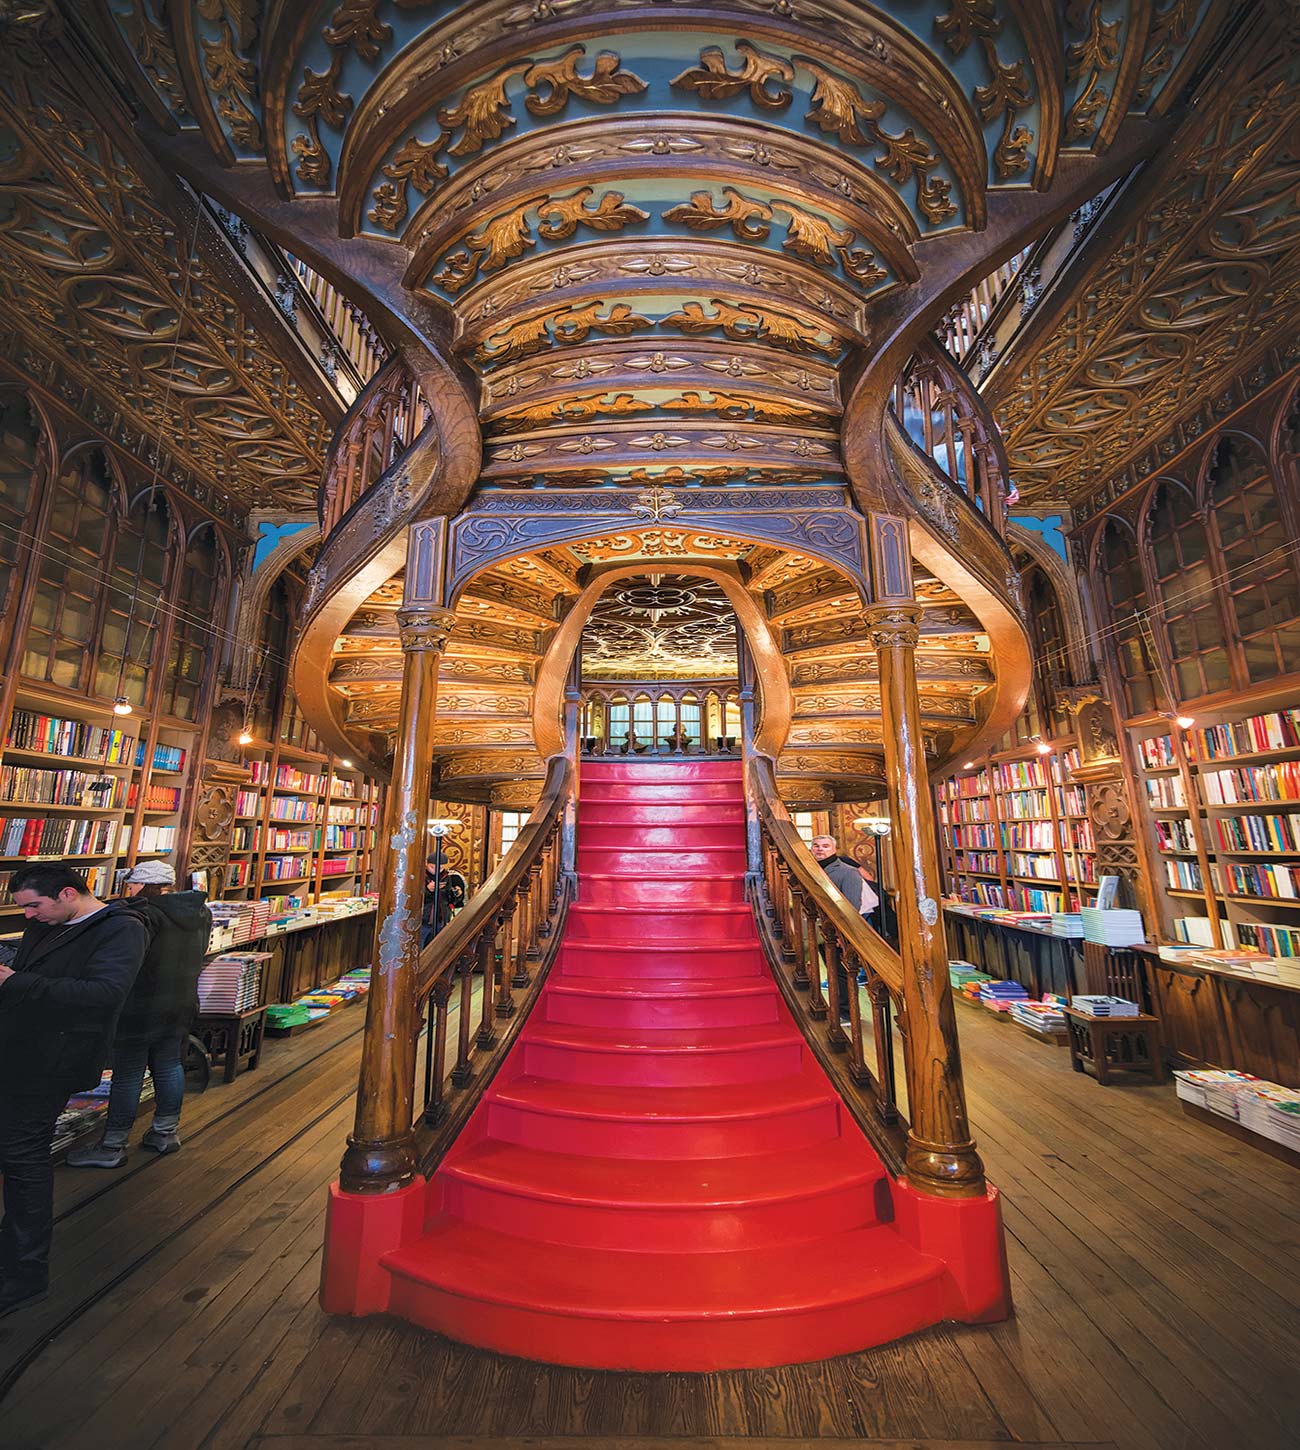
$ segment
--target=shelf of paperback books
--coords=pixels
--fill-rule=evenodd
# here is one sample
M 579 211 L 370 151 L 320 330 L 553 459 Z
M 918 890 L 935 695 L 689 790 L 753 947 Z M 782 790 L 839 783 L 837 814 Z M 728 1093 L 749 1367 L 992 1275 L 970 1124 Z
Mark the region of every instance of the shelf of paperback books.
M 83 867 L 92 889 L 102 895 L 115 894 L 127 870 L 140 858 L 167 858 L 179 855 L 178 831 L 193 744 L 193 731 L 137 714 L 116 716 L 111 703 L 20 687 L 0 745 L 0 919 L 18 916 L 7 891 L 11 873 L 27 861 L 70 860 Z
M 1035 747 L 997 754 L 941 782 L 936 789 L 941 855 L 950 894 L 968 904 L 999 907 L 1013 911 L 1074 912 L 1096 892 L 1095 849 L 1082 788 L 1070 782 L 1070 773 L 1079 755 L 1071 741 L 1055 741 L 1045 754 Z
M 221 894 L 228 899 L 282 897 L 303 901 L 351 895 L 371 888 L 378 821 L 378 788 L 348 762 L 325 753 L 289 703 L 266 741 L 255 741 L 244 751 L 251 779 L 237 794 L 231 853 Z
M 1253 711 L 1236 704 L 1205 712 L 1186 730 L 1167 720 L 1131 726 L 1139 797 L 1146 808 L 1146 832 L 1154 863 L 1153 887 L 1162 916 L 1161 939 L 1212 948 L 1254 949 L 1270 957 L 1300 957 L 1300 707 L 1264 699 Z

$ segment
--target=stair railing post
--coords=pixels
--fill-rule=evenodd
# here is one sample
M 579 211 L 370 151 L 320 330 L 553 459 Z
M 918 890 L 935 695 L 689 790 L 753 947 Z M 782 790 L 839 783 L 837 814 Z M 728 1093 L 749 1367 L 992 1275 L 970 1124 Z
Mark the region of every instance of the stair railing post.
M 878 659 L 884 726 L 884 753 L 891 814 L 903 980 L 903 1003 L 907 1029 L 906 1069 L 910 1124 L 906 1162 L 907 1179 L 921 1192 L 946 1197 L 978 1196 L 985 1192 L 983 1167 L 969 1130 L 946 945 L 940 914 L 934 821 L 924 762 L 915 656 L 919 635 L 920 608 L 914 601 L 870 607 L 865 613 Z
M 417 1040 L 420 1012 L 418 987 L 420 924 L 425 874 L 425 823 L 428 807 L 432 755 L 430 744 L 435 711 L 439 661 L 455 622 L 455 612 L 438 608 L 405 608 L 397 612 L 403 656 L 402 691 L 392 779 L 388 789 L 383 841 L 388 849 L 380 854 L 375 959 L 368 996 L 355 1124 L 342 1161 L 340 1185 L 345 1192 L 378 1194 L 406 1186 L 416 1174 L 413 1128 Z

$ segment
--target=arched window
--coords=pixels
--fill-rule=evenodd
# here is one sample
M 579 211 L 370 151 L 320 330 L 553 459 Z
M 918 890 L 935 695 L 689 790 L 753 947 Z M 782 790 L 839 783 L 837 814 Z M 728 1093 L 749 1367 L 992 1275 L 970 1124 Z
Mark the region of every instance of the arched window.
M 121 692 L 137 708 L 145 704 L 157 636 L 162 620 L 161 604 L 168 576 L 170 517 L 164 496 L 157 491 L 139 496 L 116 529 L 97 642 L 93 693 L 109 699 Z
M 1229 689 L 1231 678 L 1222 618 L 1216 593 L 1218 587 L 1207 535 L 1191 494 L 1179 484 L 1166 480 L 1156 491 L 1147 519 L 1148 546 L 1178 702 Z
M 1069 731 L 1068 717 L 1054 710 L 1053 706 L 1059 687 L 1069 682 L 1067 640 L 1063 616 L 1053 581 L 1039 565 L 1030 563 L 1022 572 L 1021 585 L 1034 663 L 1033 683 L 1015 730 L 1014 743 L 1022 743 L 1038 735 L 1049 738 Z
M 1263 453 L 1246 441 L 1232 436 L 1219 444 L 1208 480 L 1207 498 L 1222 562 L 1222 594 L 1241 649 L 1247 685 L 1300 669 L 1300 584 L 1286 521 Z
M 252 715 L 255 735 L 260 739 L 270 738 L 281 695 L 286 687 L 292 616 L 292 610 L 285 580 L 280 576 L 270 587 L 267 594 L 253 675 L 257 686 L 253 702 Z
M 170 653 L 161 706 L 162 713 L 190 721 L 197 717 L 203 687 L 213 655 L 214 630 L 218 624 L 216 616 L 221 594 L 222 556 L 215 528 L 207 523 L 193 532 L 185 555 L 183 571 L 175 592 L 175 615 Z
M 63 468 L 55 484 L 48 527 L 43 538 L 36 596 L 21 669 L 26 677 L 73 689 L 85 686 L 104 576 L 102 563 L 109 548 L 114 490 L 104 457 L 98 452 L 83 456 Z
M 0 610 L 7 612 L 14 607 L 15 599 L 10 599 L 10 589 L 14 582 L 14 566 L 29 527 L 34 500 L 40 432 L 29 404 L 19 395 L 0 396 Z
M 1155 667 L 1142 631 L 1134 615 L 1150 609 L 1135 538 L 1126 525 L 1112 518 L 1105 525 L 1098 548 L 1097 561 L 1112 628 L 1111 643 L 1120 674 L 1128 715 L 1137 715 L 1156 709 Z

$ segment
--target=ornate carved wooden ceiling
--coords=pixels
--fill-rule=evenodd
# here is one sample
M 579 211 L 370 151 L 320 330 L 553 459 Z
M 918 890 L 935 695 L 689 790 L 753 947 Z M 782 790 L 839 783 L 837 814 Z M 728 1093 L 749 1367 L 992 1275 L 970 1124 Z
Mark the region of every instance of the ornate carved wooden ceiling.
M 582 641 L 582 678 L 657 681 L 735 677 L 737 668 L 736 616 L 720 587 L 706 579 L 672 573 L 648 572 L 642 579 L 622 581 L 599 599 L 584 629 Z
M 994 193 L 1046 191 L 1069 156 L 1106 153 L 1131 113 L 1160 116 L 1179 92 L 1227 1 L 1075 0 L 1059 9 L 1019 0 L 871 5 L 855 0 L 474 0 L 310 0 L 294 5 L 218 0 L 173 9 L 156 0 L 99 0 L 103 30 L 162 128 L 199 136 L 227 168 L 264 168 L 281 196 L 313 202 L 305 234 L 331 216 L 335 235 L 400 245 L 408 294 L 454 311 L 456 351 L 481 375 L 486 479 L 519 484 L 668 481 L 757 485 L 841 478 L 839 374 L 875 341 L 872 318 L 882 303 L 916 285 L 929 244 L 987 225 Z
M 777 761 L 783 792 L 793 801 L 870 798 L 881 790 L 883 721 L 875 656 L 870 647 L 857 587 L 845 573 L 798 551 L 691 530 L 644 526 L 507 558 L 472 574 L 461 593 L 440 678 L 434 745 L 438 789 L 449 798 L 518 802 L 520 779 L 539 784 L 545 770 L 536 746 L 534 691 L 559 627 L 595 570 L 641 566 L 612 581 L 595 602 L 584 630 L 583 672 L 587 678 L 717 678 L 735 670 L 735 612 L 718 582 L 692 572 L 692 566 L 732 570 L 772 637 L 788 678 L 792 716 L 785 749 Z M 972 612 L 938 581 L 918 573 L 914 588 L 923 606 L 918 664 L 923 728 L 929 749 L 942 754 L 961 747 L 979 725 L 982 698 L 995 681 L 986 638 Z M 399 577 L 379 589 L 353 617 L 336 644 L 330 681 L 346 698 L 346 721 L 360 730 L 391 731 L 396 718 L 402 668 L 396 618 L 404 583 Z
M 213 220 L 109 124 L 112 107 L 73 78 L 57 25 L 48 22 L 40 50 L 24 48 L 11 30 L 0 36 L 0 317 L 22 338 L 19 362 L 28 376 L 45 381 L 53 369 L 91 390 L 90 421 L 184 483 L 184 469 L 203 480 L 200 499 L 219 513 L 242 513 L 253 507 L 313 508 L 324 449 L 342 407 L 295 358 L 272 305 L 258 302 Z
M 1046 312 L 991 380 L 987 391 L 1006 441 L 1013 476 L 1026 502 L 1077 502 L 1097 490 L 1258 356 L 1274 346 L 1300 357 L 1300 39 L 1289 49 L 1274 49 L 1220 107 L 1212 108 L 1124 194 L 1122 212 L 1114 225 L 1100 232 L 1054 312 Z
M 880 701 L 854 574 L 863 575 L 862 511 L 909 513 L 923 574 L 922 717 L 931 745 L 944 754 L 975 734 L 993 676 L 984 633 L 994 619 L 1009 658 L 1026 665 L 1004 551 L 984 518 L 940 478 L 894 463 L 884 401 L 911 348 L 967 277 L 1103 185 L 1159 141 L 1232 0 L 895 0 L 298 0 L 95 0 L 77 15 L 149 118 L 140 128 L 159 157 L 394 314 L 434 416 L 423 477 L 476 457 L 465 396 L 476 391 L 483 464 L 429 509 L 454 514 L 448 576 L 459 614 L 439 703 L 443 794 L 534 772 L 526 736 L 537 665 L 584 568 L 631 558 L 684 573 L 713 561 L 740 573 L 785 659 L 794 703 L 782 773 L 861 800 L 879 780 Z M 396 533 L 421 505 L 413 468 L 395 474 L 323 550 L 310 608 L 333 623 L 390 567 Z M 389 587 L 358 611 L 334 650 L 333 675 L 355 729 L 387 732 L 395 715 L 397 663 Z M 347 595 L 336 555 L 374 570 Z M 938 519 L 919 497 L 927 485 L 954 495 Z M 983 625 L 954 592 L 954 580 L 981 600 Z M 670 497 L 678 520 L 638 499 Z M 290 417 L 274 440 L 301 442 Z

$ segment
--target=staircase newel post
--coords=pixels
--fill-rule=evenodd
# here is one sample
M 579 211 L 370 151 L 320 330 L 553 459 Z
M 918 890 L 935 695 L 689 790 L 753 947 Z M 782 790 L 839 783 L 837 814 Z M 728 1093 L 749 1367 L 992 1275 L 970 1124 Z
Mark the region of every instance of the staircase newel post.
M 452 610 L 411 607 L 398 611 L 403 660 L 402 693 L 392 779 L 388 788 L 383 840 L 387 848 L 380 856 L 375 964 L 368 997 L 355 1125 L 341 1164 L 340 1186 L 344 1192 L 378 1194 L 407 1186 L 417 1174 L 412 1134 L 418 1017 L 419 933 L 425 871 L 425 830 L 431 771 L 430 736 L 435 713 L 438 665 L 456 618 Z
M 908 1047 L 906 1058 L 910 1127 L 905 1167 L 909 1181 L 921 1193 L 950 1198 L 974 1197 L 986 1193 L 983 1167 L 969 1130 L 946 945 L 941 918 L 933 814 L 923 755 L 915 656 L 921 611 L 914 600 L 869 607 L 866 616 L 878 658 L 883 712 L 885 765 L 894 830 L 890 833 L 896 868 L 900 948 L 904 968 L 903 995 Z

